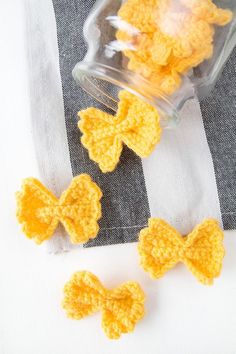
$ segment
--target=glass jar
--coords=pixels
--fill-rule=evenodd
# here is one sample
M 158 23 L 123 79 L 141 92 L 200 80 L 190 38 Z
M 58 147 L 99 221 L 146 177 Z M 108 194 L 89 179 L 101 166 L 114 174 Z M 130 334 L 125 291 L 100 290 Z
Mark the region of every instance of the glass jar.
M 78 63 L 73 70 L 73 77 L 87 92 L 110 109 L 117 111 L 118 96 L 119 90 L 124 89 L 138 96 L 158 109 L 163 127 L 173 126 L 179 119 L 179 113 L 185 102 L 193 97 L 195 91 L 200 99 L 204 98 L 213 87 L 227 59 L 236 43 L 236 0 L 230 0 L 219 1 L 207 0 L 99 0 L 95 4 L 84 26 L 84 36 L 88 46 L 88 50 L 84 60 Z

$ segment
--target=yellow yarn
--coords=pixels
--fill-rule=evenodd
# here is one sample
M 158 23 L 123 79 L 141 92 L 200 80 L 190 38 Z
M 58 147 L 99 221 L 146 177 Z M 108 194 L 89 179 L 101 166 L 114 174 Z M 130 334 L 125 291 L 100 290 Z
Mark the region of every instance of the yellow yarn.
M 207 219 L 201 224 L 195 227 L 193 231 L 186 237 L 182 237 L 178 232 L 164 221 L 156 218 L 151 218 L 147 228 L 143 229 L 140 233 L 138 248 L 139 253 L 141 257 L 141 264 L 145 271 L 149 272 L 152 278 L 160 278 L 169 270 L 175 266 L 179 262 L 183 262 L 188 268 L 198 279 L 202 283 L 206 285 L 212 284 L 214 278 L 219 276 L 221 271 L 223 258 L 225 254 L 223 244 L 223 233 L 219 226 L 217 221 L 212 219 Z
M 89 175 L 83 174 L 73 179 L 68 189 L 62 193 L 59 200 L 35 178 L 28 178 L 23 181 L 22 190 L 16 194 L 17 202 L 17 217 L 19 222 L 23 227 L 23 231 L 28 238 L 34 239 L 37 244 L 41 244 L 44 241 L 51 238 L 60 222 L 63 224 L 70 237 L 72 243 L 82 243 L 87 241 L 91 238 L 95 238 L 99 231 L 99 227 L 97 222 L 101 217 L 101 206 L 100 201 L 102 193 L 99 187 L 91 179 Z
M 133 71 L 142 75 L 166 94 L 172 94 L 179 86 L 181 82 L 180 74 L 184 73 L 211 57 L 213 52 L 213 43 L 215 30 L 213 25 L 224 26 L 229 23 L 232 19 L 233 14 L 230 10 L 218 8 L 211 0 L 127 0 L 121 7 L 118 14 L 121 18 L 139 30 L 139 34 L 133 35 L 121 30 L 117 31 L 117 39 L 131 44 L 136 50 L 125 50 L 124 53 L 129 59 L 128 68 Z
M 66 311 L 68 316 L 73 319 L 79 320 L 98 311 L 102 311 L 102 327 L 106 335 L 111 339 L 118 339 L 124 333 L 132 332 L 136 324 L 144 315 L 144 305 L 145 295 L 138 283 L 130 281 L 112 290 L 105 289 L 97 277 L 91 273 L 86 271 L 82 271 L 74 274 L 69 282 L 64 286 L 64 299 L 62 305 Z
M 161 134 L 160 119 L 159 115 L 156 109 L 127 91 L 122 91 L 118 94 L 120 100 L 116 117 L 94 108 L 89 108 L 78 113 L 80 119 L 78 126 L 83 134 L 81 141 L 84 147 L 88 149 L 90 159 L 98 163 L 102 172 L 110 172 L 114 170 L 119 161 L 123 147 L 123 143 L 135 152 L 139 156 L 143 158 L 149 156 L 160 139 Z

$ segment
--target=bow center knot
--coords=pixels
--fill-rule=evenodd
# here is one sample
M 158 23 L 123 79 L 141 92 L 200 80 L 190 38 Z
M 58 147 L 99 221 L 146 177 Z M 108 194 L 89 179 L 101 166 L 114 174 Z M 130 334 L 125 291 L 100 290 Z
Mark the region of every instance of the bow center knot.
M 74 219 L 79 213 L 84 211 L 85 210 L 85 206 L 81 205 L 82 206 L 76 205 L 54 205 L 56 206 L 44 207 L 39 209 L 37 213 L 37 215 L 42 221 L 47 222 L 48 219 L 55 218 L 61 221 L 61 218 L 69 218 Z
M 58 205 L 53 205 L 55 206 L 50 206 L 44 207 L 39 209 L 37 214 L 40 219 L 44 221 L 48 220 L 47 219 L 55 217 L 55 218 L 60 219 L 63 215 L 65 216 L 66 211 L 66 207 L 65 207 Z
M 176 250 L 177 257 L 181 260 L 182 260 L 184 259 L 186 255 L 186 251 L 184 246 L 178 246 Z
M 138 124 L 136 119 L 132 119 L 131 118 L 127 119 L 124 119 L 122 122 L 118 123 L 115 122 L 105 129 L 95 131 L 96 136 L 99 136 L 99 139 L 103 139 L 109 137 L 116 136 L 120 134 L 123 134 L 135 128 L 136 125 Z

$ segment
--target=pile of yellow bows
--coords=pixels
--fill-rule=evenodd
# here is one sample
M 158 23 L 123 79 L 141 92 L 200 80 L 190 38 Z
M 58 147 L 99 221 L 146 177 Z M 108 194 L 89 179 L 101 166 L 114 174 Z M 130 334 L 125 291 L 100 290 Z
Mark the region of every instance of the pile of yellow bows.
M 27 237 L 32 238 L 39 244 L 48 239 L 52 236 L 59 222 L 63 224 L 71 239 L 71 243 L 82 243 L 97 236 L 99 229 L 98 221 L 101 217 L 101 202 L 102 192 L 96 183 L 92 181 L 89 175 L 83 174 L 79 176 L 74 177 L 68 189 L 62 193 L 61 197 L 58 199 L 36 179 L 28 178 L 23 181 L 22 188 L 17 194 L 17 217 Z M 152 278 L 160 278 L 178 263 L 183 262 L 202 284 L 211 285 L 214 279 L 220 275 L 223 258 L 225 254 L 223 243 L 224 236 L 218 222 L 213 219 L 207 219 L 195 227 L 191 233 L 184 237 L 164 220 L 157 218 L 150 218 L 147 226 L 141 230 L 139 236 L 138 251 L 143 269 L 149 273 Z M 78 320 L 101 310 L 102 318 L 102 326 L 106 335 L 111 339 L 118 339 L 124 333 L 132 332 L 137 324 L 144 316 L 144 308 L 145 294 L 137 282 L 129 281 L 112 290 L 106 289 L 95 275 L 87 271 L 82 271 L 74 274 L 64 288 L 63 308 L 66 310 L 68 317 Z
M 137 47 L 135 51 L 127 50 L 124 54 L 130 59 L 128 68 L 139 73 L 151 81 L 167 94 L 171 94 L 180 84 L 180 74 L 196 66 L 212 55 L 213 47 L 214 25 L 225 25 L 232 19 L 232 13 L 228 10 L 219 9 L 209 0 L 127 0 L 120 9 L 119 16 L 138 29 L 140 33 L 134 38 L 119 30 L 116 36 L 121 40 L 130 41 Z M 39 244 L 52 237 L 59 223 L 62 223 L 70 237 L 72 243 L 82 243 L 97 236 L 99 229 L 98 221 L 101 217 L 101 205 L 102 191 L 86 173 L 74 178 L 69 187 L 58 199 L 37 180 L 32 178 L 24 179 L 21 191 L 17 193 L 17 217 L 27 237 L 32 238 Z M 159 114 L 155 108 L 128 92 L 122 90 L 119 95 L 120 100 L 117 113 L 115 117 L 92 107 L 79 113 L 80 118 L 79 127 L 83 134 L 82 143 L 88 149 L 90 158 L 98 163 L 103 172 L 113 171 L 119 161 L 124 144 L 141 157 L 148 157 L 160 139 L 161 133 Z M 140 231 L 138 248 L 142 267 L 154 278 L 159 278 L 179 262 L 183 262 L 202 284 L 209 285 L 220 274 L 224 255 L 223 233 L 216 220 L 209 219 L 196 226 L 188 236 L 183 237 L 172 227 L 162 220 L 151 218 L 147 227 Z M 63 308 L 66 310 L 68 317 L 79 320 L 98 311 L 102 312 L 102 326 L 107 336 L 112 339 L 118 339 L 122 334 L 133 331 L 137 323 L 144 315 L 145 294 L 138 283 L 130 281 L 112 290 L 106 289 L 95 275 L 86 271 L 75 273 L 64 288 Z
M 135 36 L 123 30 L 117 30 L 117 40 L 129 42 L 135 50 L 124 50 L 124 54 L 129 58 L 128 68 L 149 80 L 153 92 L 171 94 L 178 88 L 181 82 L 181 74 L 186 72 L 212 56 L 213 50 L 213 41 L 215 30 L 213 25 L 225 25 L 231 21 L 233 13 L 229 10 L 220 9 L 210 0 L 126 0 L 117 13 L 122 19 L 137 29 Z M 118 163 L 124 144 L 126 145 L 142 158 L 149 156 L 160 139 L 161 133 L 159 114 L 155 108 L 126 91 L 121 91 L 119 95 L 120 100 L 117 113 L 114 117 L 95 108 L 89 108 L 79 112 L 79 127 L 83 135 L 81 140 L 83 145 L 88 149 L 90 159 L 97 162 L 102 172 L 112 172 Z
M 140 74 L 156 87 L 166 94 L 172 94 L 179 86 L 181 82 L 180 74 L 184 73 L 197 66 L 205 60 L 211 58 L 213 51 L 213 42 L 215 31 L 214 25 L 223 26 L 229 23 L 232 18 L 232 11 L 218 8 L 211 0 L 127 0 L 121 7 L 118 14 L 122 19 L 127 22 L 138 30 L 138 34 L 133 35 L 120 29 L 117 33 L 117 39 L 132 45 L 132 50 L 125 50 L 124 54 L 129 58 L 128 69 Z
M 212 285 L 214 278 L 219 276 L 221 271 L 223 258 L 225 253 L 223 243 L 223 233 L 217 221 L 213 219 L 208 219 L 196 226 L 192 232 L 186 237 L 182 237 L 173 227 L 163 220 L 156 218 L 150 218 L 148 227 L 141 230 L 139 238 L 138 249 L 141 260 L 141 266 L 150 274 L 152 278 L 160 278 L 169 270 L 175 266 L 177 262 L 183 262 L 188 268 L 197 278 L 200 282 L 206 285 Z M 145 312 L 144 308 L 145 294 L 137 282 L 130 281 L 112 290 L 106 289 L 95 275 L 87 271 L 82 271 L 74 274 L 68 283 L 64 286 L 64 297 L 62 305 L 69 317 L 78 320 L 95 313 L 101 310 L 102 316 L 102 326 L 105 333 L 110 339 L 119 339 L 122 333 L 127 333 L 133 331 L 137 322 L 143 318 Z

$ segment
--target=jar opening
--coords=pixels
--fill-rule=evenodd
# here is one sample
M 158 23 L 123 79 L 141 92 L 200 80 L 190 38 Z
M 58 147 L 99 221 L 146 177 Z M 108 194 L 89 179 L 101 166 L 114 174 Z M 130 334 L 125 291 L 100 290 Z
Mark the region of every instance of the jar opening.
M 179 120 L 178 108 L 166 97 L 159 93 L 160 98 L 152 97 L 150 83 L 146 82 L 140 77 L 130 72 L 125 71 L 121 71 L 99 63 L 93 63 L 82 61 L 75 66 L 72 73 L 75 80 L 86 92 L 108 108 L 116 112 L 118 107 L 119 100 L 118 95 L 120 90 L 124 89 L 135 95 L 155 107 L 158 111 L 161 117 L 161 124 L 163 128 L 170 128 L 176 126 Z

